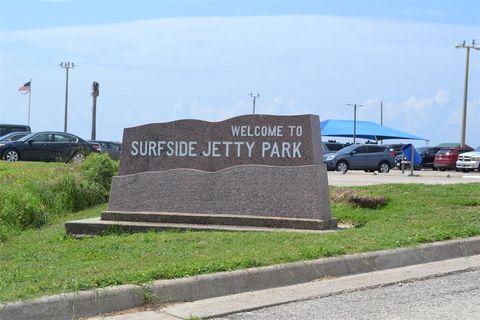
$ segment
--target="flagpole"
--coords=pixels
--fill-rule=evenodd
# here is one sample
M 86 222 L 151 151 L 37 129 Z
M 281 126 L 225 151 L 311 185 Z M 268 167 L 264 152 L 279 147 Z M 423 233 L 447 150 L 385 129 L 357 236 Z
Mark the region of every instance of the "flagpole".
M 31 94 L 32 88 L 31 83 L 32 79 L 30 79 L 30 83 L 29 98 L 28 113 L 28 126 L 30 126 L 30 119 L 31 103 Z

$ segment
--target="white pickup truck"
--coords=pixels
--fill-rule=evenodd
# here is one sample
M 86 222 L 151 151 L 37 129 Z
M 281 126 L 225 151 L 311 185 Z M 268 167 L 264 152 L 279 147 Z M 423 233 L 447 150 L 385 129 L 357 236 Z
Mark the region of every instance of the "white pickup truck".
M 480 147 L 479 147 L 474 150 L 473 151 L 460 154 L 456 163 L 456 169 L 458 170 L 462 170 L 463 172 L 474 171 L 476 168 L 480 173 Z

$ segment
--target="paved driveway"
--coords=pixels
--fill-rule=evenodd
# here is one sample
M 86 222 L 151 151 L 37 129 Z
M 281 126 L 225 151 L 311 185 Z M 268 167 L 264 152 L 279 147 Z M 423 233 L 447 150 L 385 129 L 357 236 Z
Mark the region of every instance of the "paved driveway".
M 414 171 L 414 176 L 409 176 L 411 171 L 406 171 L 402 174 L 401 170 L 392 169 L 388 174 L 370 173 L 362 171 L 353 171 L 351 170 L 344 174 L 334 171 L 328 171 L 328 181 L 330 185 L 337 186 L 355 186 L 381 184 L 396 183 L 412 183 L 435 184 L 475 183 L 480 183 L 480 173 L 476 172 L 465 173 L 452 171 L 434 171 L 428 170 Z

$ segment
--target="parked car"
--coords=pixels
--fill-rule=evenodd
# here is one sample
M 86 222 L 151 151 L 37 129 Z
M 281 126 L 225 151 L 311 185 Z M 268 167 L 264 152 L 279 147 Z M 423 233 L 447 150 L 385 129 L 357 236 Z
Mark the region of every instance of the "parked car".
M 442 148 L 438 147 L 423 147 L 417 149 L 419 152 L 422 158 L 422 168 L 433 168 L 434 166 L 435 154 Z
M 5 124 L 0 124 L 0 136 L 3 136 L 9 133 L 14 132 L 23 132 L 21 131 L 31 132 L 31 128 L 29 126 L 25 125 Z
M 395 154 L 395 157 L 401 154 L 402 154 L 402 147 L 406 145 L 404 144 L 389 144 L 385 146 L 389 149 L 389 150 Z
M 323 160 L 327 167 L 328 170 L 336 170 L 345 173 L 350 169 L 353 170 L 363 170 L 372 172 L 376 170 L 382 173 L 388 173 L 391 168 L 395 166 L 394 158 L 394 154 L 386 145 L 371 145 L 355 144 L 344 148 L 334 154 L 330 155 Z
M 434 165 L 433 170 L 439 170 L 444 171 L 448 169 L 456 169 L 456 162 L 458 159 L 459 154 L 471 151 L 474 149 L 469 146 L 461 147 L 459 145 L 452 147 L 442 148 L 435 154 Z
M 435 154 L 440 150 L 440 147 L 419 147 L 415 149 L 417 150 L 417 151 L 420 155 L 422 159 L 422 163 L 421 163 L 420 167 L 414 169 L 427 168 L 433 168 L 433 163 L 435 158 Z M 401 154 L 396 156 L 395 161 L 397 166 L 401 168 L 401 162 L 403 159 L 403 154 Z M 410 166 L 406 165 L 405 168 L 409 167 Z
M 344 148 L 346 146 L 342 143 L 341 143 L 333 141 L 330 141 L 326 142 L 322 142 L 323 156 L 324 160 L 325 158 L 325 157 L 331 154 L 335 153 L 340 150 Z
M 0 154 L 5 161 L 16 161 L 20 160 L 29 161 L 49 161 L 80 162 L 84 160 L 87 154 L 98 151 L 91 144 L 77 136 L 68 133 L 58 132 L 40 132 L 29 134 L 18 140 L 4 143 L 0 143 Z
M 88 142 L 99 144 L 100 148 L 100 152 L 104 153 L 108 153 L 111 158 L 115 160 L 119 160 L 120 156 L 121 148 L 121 144 L 120 142 L 106 141 L 95 140 L 91 140 Z
M 4 142 L 15 141 L 31 133 L 26 131 L 25 131 L 23 132 L 12 132 L 0 137 L 0 142 Z
M 457 170 L 461 170 L 464 172 L 474 171 L 476 168 L 480 173 L 480 147 L 477 147 L 476 149 L 470 152 L 463 153 L 458 156 L 458 159 L 456 163 L 456 168 Z

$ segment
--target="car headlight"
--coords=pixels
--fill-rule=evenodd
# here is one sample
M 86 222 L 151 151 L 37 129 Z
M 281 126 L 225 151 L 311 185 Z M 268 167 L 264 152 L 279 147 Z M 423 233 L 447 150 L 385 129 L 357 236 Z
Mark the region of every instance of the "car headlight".
M 328 155 L 325 160 L 328 161 L 332 160 L 336 157 L 335 156 L 333 153 L 332 155 Z
M 478 156 L 473 156 L 470 158 L 474 161 L 480 161 L 480 155 Z

